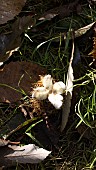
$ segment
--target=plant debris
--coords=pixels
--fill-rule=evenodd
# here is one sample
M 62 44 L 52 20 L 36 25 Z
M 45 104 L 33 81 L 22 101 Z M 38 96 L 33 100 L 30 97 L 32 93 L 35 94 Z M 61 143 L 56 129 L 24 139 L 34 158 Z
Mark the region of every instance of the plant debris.
M 34 25 L 35 20 L 31 17 L 33 17 L 33 15 L 31 16 L 27 16 L 19 17 L 14 21 L 16 22 L 12 23 L 12 28 L 10 32 L 6 33 L 7 32 L 0 34 L 0 62 L 3 62 L 9 59 L 9 57 L 14 53 L 12 52 L 18 51 L 18 50 L 21 45 L 21 34 L 27 29 Z
M 78 5 L 78 0 L 73 1 L 75 2 L 70 3 L 67 5 L 63 5 L 49 10 L 42 15 L 39 19 L 40 20 L 50 20 L 56 16 L 60 15 L 58 16 L 61 18 L 63 18 L 67 16 L 70 16 L 71 13 L 75 11 L 78 12 L 78 10 L 80 7 L 79 3 Z
M 92 56 L 95 60 L 96 58 L 96 23 L 94 27 L 94 31 L 93 44 L 93 49 L 89 54 L 89 56 Z
M 42 148 L 40 148 L 36 146 L 33 144 L 29 144 L 24 146 L 20 146 L 12 145 L 14 146 L 9 145 L 5 147 L 0 148 L 0 166 L 7 167 L 5 166 L 9 167 L 8 166 L 16 165 L 18 163 L 25 163 L 23 164 L 30 163 L 38 163 L 45 159 L 51 152 L 46 150 Z
M 36 82 L 38 79 L 40 73 L 42 75 L 46 73 L 46 70 L 42 67 L 34 63 L 24 61 L 20 62 L 19 61 L 17 62 L 12 62 L 7 65 L 4 66 L 3 70 L 0 71 L 0 101 L 3 102 L 15 102 L 19 100 L 23 97 L 24 93 L 28 95 L 30 95 L 31 87 L 32 87 L 32 83 L 36 83 Z
M 96 169 L 95 139 L 96 135 L 96 115 L 96 56 L 96 6 L 94 1 L 84 1 L 80 0 L 70 1 L 56 0 L 44 1 L 36 0 L 38 1 L 25 0 L 12 2 L 11 0 L 7 2 L 1 0 L 1 7 L 0 47 L 0 60 L 2 65 L 0 72 L 0 152 L 0 165 L 3 166 L 9 170 L 8 166 L 14 165 L 13 169 L 71 169 L 69 170 L 78 169 Z M 53 154 L 44 160 L 51 152 Z M 42 164 L 36 164 L 42 161 L 43 160 Z M 12 7 L 14 3 L 16 7 Z M 35 165 L 31 165 L 32 162 Z M 22 11 L 20 10 L 24 7 Z M 7 12 L 8 18 L 6 15 Z
M 0 0 L 0 24 L 3 24 L 12 19 L 21 12 L 22 8 L 25 4 L 26 0 L 19 0 L 21 1 L 17 0 L 13 1 L 14 0 L 7 0 L 9 1 L 5 0 Z

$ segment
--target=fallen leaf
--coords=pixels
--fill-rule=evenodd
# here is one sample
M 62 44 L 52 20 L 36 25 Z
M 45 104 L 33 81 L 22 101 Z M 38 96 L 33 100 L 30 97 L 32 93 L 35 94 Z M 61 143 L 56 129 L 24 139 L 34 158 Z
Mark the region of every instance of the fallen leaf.
M 6 166 L 4 167 L 9 166 L 16 165 L 18 163 L 22 163 L 24 164 L 29 163 L 33 164 L 34 163 L 38 163 L 44 160 L 51 152 L 39 147 L 33 144 L 27 144 L 29 145 L 22 146 L 18 146 L 12 145 L 14 146 L 9 145 L 6 147 L 2 147 L 0 150 L 0 165 L 2 166 Z
M 41 143 L 43 147 L 44 145 L 44 149 L 45 148 L 49 150 L 51 150 L 55 147 L 54 146 L 58 147 L 58 144 L 60 133 L 59 129 L 58 131 L 58 126 L 60 122 L 60 118 L 59 120 L 58 115 L 61 113 L 59 112 L 55 114 L 55 112 L 53 113 L 54 115 L 55 116 L 51 115 L 50 116 L 47 114 L 45 114 L 45 116 L 44 120 L 36 125 L 33 130 L 34 130 L 35 134 L 35 138 L 39 141 L 40 145 Z M 48 117 L 46 121 L 46 119 L 47 115 Z M 47 110 L 49 109 L 47 108 L 46 108 Z
M 26 0 L 0 0 L 0 24 L 3 24 L 12 19 L 17 15 L 19 14 L 22 9 L 22 8 L 25 4 Z
M 53 146 L 57 146 L 57 145 L 59 138 L 59 133 L 58 126 L 60 122 L 60 118 L 59 120 L 58 116 L 60 113 L 60 109 L 59 111 L 54 109 L 54 107 L 50 107 L 49 102 L 48 103 L 47 101 L 46 106 L 44 104 L 42 109 L 41 107 L 40 110 L 42 113 L 45 108 L 45 111 L 43 115 L 42 114 L 43 121 L 42 121 L 36 124 L 34 123 L 36 119 L 36 122 L 38 122 L 38 117 L 33 117 L 33 119 L 26 120 L 26 119 L 23 114 L 20 114 L 20 112 L 17 112 L 16 115 L 12 116 L 8 122 L 2 126 L 0 128 L 0 137 L 1 137 L 7 140 L 8 139 L 9 139 L 11 135 L 11 137 L 12 139 L 12 135 L 16 134 L 17 133 L 19 135 L 16 135 L 16 140 L 22 136 L 23 135 L 19 132 L 21 131 L 26 127 L 30 126 L 27 130 L 31 128 L 35 128 L 33 129 L 35 133 L 35 137 L 39 142 L 40 144 L 44 146 L 44 148 L 48 149 L 48 150 L 52 149 Z M 15 144 L 17 145 L 17 142 L 15 142 L 13 143 L 11 140 L 10 144 Z M 37 126 L 32 127 L 33 125 L 31 124 L 35 124 Z M 36 108 L 34 107 L 32 103 L 32 107 Z M 12 113 L 13 115 L 13 112 Z M 35 113 L 36 115 L 36 112 Z M 52 115 L 49 115 L 50 114 Z M 1 118 L 2 120 L 2 117 Z
M 33 145 L 35 144 L 29 144 L 27 145 L 19 147 L 21 146 L 15 146 L 15 148 L 11 146 L 8 147 L 11 148 L 14 150 L 14 153 L 12 153 L 5 155 L 6 158 L 10 160 L 15 161 L 19 163 L 25 163 L 23 164 L 30 163 L 38 163 L 46 158 L 51 152 L 46 150 L 42 148 L 38 148 L 40 147 Z
M 66 92 L 63 106 L 62 111 L 62 118 L 61 127 L 61 131 L 63 131 L 67 123 L 70 111 L 71 103 L 72 96 L 73 86 L 73 79 L 74 81 L 73 71 L 72 64 L 74 52 L 74 43 L 73 41 L 72 51 L 71 58 L 70 59 L 68 71 L 67 75 L 66 86 Z
M 96 23 L 96 22 L 92 22 L 92 23 L 83 27 L 78 29 L 78 30 L 75 31 L 75 36 L 74 34 L 75 38 L 78 37 L 79 37 L 85 34 L 89 31 L 90 33 L 90 29 L 92 34 L 92 31 Z
M 62 18 L 63 18 L 70 15 L 71 13 L 77 10 L 77 6 L 79 5 L 78 2 L 78 0 L 73 1 L 75 2 L 70 3 L 67 5 L 63 5 L 49 10 L 42 15 L 39 19 L 40 20 L 50 20 L 56 16 L 59 15 L 61 19 Z
M 16 115 L 12 116 L 8 122 L 2 126 L 0 128 L 0 137 L 5 139 L 11 135 L 11 134 L 15 133 L 18 128 L 19 132 L 21 128 L 22 128 L 23 124 L 26 120 L 24 116 L 23 115 L 22 113 L 21 115 L 19 111 Z M 5 114 L 4 112 L 1 118 L 1 116 L 0 114 L 0 119 L 4 120 L 2 119 L 5 119 L 3 117 L 5 117 L 6 120 L 6 118 Z M 9 140 L 8 143 L 10 143 Z M 5 141 L 0 141 L 3 142 Z M 13 115 L 13 112 L 12 113 Z
M 37 64 L 29 62 L 21 61 L 23 62 L 12 62 L 7 65 L 5 65 L 3 71 L 0 71 L 0 102 L 15 102 L 21 99 L 22 97 L 22 91 L 23 91 L 28 95 L 30 95 L 31 87 L 32 87 L 32 83 L 36 83 L 40 74 L 42 75 L 46 74 L 46 73 L 45 69 Z
M 89 54 L 89 56 L 94 57 L 92 58 L 96 59 L 96 25 L 95 23 L 94 31 L 93 44 L 93 49 Z
M 92 22 L 92 23 L 81 28 L 79 28 L 79 29 L 74 31 L 74 38 L 77 38 L 81 37 L 81 39 L 84 38 L 85 43 L 89 40 L 89 36 L 90 38 L 92 36 L 94 31 L 93 32 L 96 22 Z M 65 32 L 60 34 L 62 35 L 61 36 L 62 40 L 65 40 L 67 37 L 67 33 Z M 55 38 L 53 41 L 57 42 L 60 41 L 60 38 Z M 72 39 L 71 35 L 70 37 L 69 35 L 69 40 Z M 58 37 L 59 37 L 59 35 L 55 35 Z M 71 30 L 70 33 L 72 33 Z M 84 37 L 85 35 L 85 39 Z M 87 36 L 88 38 L 86 38 Z M 77 39 L 76 40 L 77 43 Z
M 6 33 L 0 35 L 0 62 L 4 62 L 5 61 L 11 56 L 13 52 L 18 50 L 21 45 L 21 36 L 20 36 L 28 27 L 33 26 L 35 21 L 32 17 L 33 16 L 25 16 L 21 17 L 17 17 L 19 18 L 13 23 L 12 24 L 12 28 L 11 32 L 7 34 L 8 33 L 4 34 Z
M 64 103 L 62 107 L 62 115 L 61 128 L 61 132 L 64 130 L 68 121 L 69 113 L 70 113 L 71 101 L 72 98 L 70 92 L 67 92 L 67 95 L 65 95 L 63 103 Z
M 77 128 L 77 130 L 80 135 L 80 139 L 83 138 L 85 138 L 89 140 L 92 140 L 93 135 L 92 137 L 93 133 L 92 129 L 83 123 L 81 123 Z

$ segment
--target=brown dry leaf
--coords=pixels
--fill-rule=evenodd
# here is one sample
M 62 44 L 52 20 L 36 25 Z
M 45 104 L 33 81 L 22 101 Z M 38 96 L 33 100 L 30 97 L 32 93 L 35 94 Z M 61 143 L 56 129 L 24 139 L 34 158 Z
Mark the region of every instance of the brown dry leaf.
M 5 61 L 11 56 L 14 51 L 18 50 L 19 46 L 20 48 L 21 42 L 21 37 L 20 35 L 29 27 L 33 25 L 34 25 L 35 20 L 32 18 L 34 15 L 32 16 L 28 16 L 18 17 L 18 19 L 13 23 L 12 24 L 12 32 L 7 34 L 8 33 L 4 34 L 1 34 L 0 37 L 0 62 L 4 62 Z
M 79 30 L 74 31 L 74 38 L 75 36 L 75 38 L 82 37 L 87 34 L 87 38 L 88 37 L 92 36 L 93 32 L 93 29 L 96 23 L 96 22 L 92 22 L 92 23 L 88 25 L 78 29 Z M 61 36 L 62 40 L 66 40 L 67 36 L 67 33 L 65 32 L 60 34 L 62 35 Z M 56 42 L 60 41 L 60 38 L 56 38 L 55 40 L 54 38 L 54 42 Z M 70 39 L 72 39 L 71 35 L 69 38 Z M 59 37 L 59 35 L 55 35 L 58 37 Z M 73 31 L 71 32 L 70 30 L 70 33 L 72 33 Z
M 93 44 L 93 50 L 88 54 L 91 56 L 95 59 L 96 59 L 96 25 L 95 23 L 94 31 Z
M 12 19 L 17 15 L 19 14 L 22 9 L 22 8 L 25 4 L 26 0 L 0 0 L 0 24 L 3 24 Z
M 76 11 L 78 6 L 79 6 L 78 1 L 78 0 L 73 1 L 75 2 L 70 3 L 67 5 L 63 5 L 49 10 L 42 15 L 39 19 L 40 20 L 50 20 L 56 16 L 59 15 L 61 19 L 62 18 L 63 18 L 70 15 L 72 12 Z
M 21 61 L 23 62 L 12 62 L 5 66 L 3 70 L 4 71 L 0 71 L 0 102 L 15 102 L 21 99 L 22 95 L 22 94 L 15 90 L 13 90 L 15 89 L 20 90 L 20 88 L 24 90 L 23 91 L 27 94 L 30 94 L 31 89 L 32 85 L 32 83 L 36 83 L 39 78 L 39 75 L 45 75 L 46 73 L 45 69 L 38 65 L 30 62 Z M 13 89 L 11 88 L 15 88 Z
M 79 138 L 83 137 L 89 140 L 92 139 L 92 135 L 93 135 L 92 129 L 83 123 L 81 123 L 77 128 L 78 133 L 82 136 Z

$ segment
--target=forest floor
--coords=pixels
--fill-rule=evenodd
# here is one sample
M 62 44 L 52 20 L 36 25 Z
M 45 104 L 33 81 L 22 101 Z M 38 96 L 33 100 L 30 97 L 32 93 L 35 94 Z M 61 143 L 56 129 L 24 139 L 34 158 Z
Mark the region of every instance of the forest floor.
M 96 53 L 96 1 L 78 0 L 74 1 L 62 0 L 49 0 L 48 2 L 40 0 L 27 0 L 26 4 L 20 14 L 15 18 L 14 22 L 10 21 L 6 24 L 0 27 L 0 33 L 7 35 L 12 28 L 12 35 L 7 37 L 4 49 L 0 46 L 2 50 L 1 55 L 5 64 L 1 66 L 0 77 L 0 136 L 7 140 L 19 142 L 24 145 L 31 143 L 33 143 L 52 152 L 45 160 L 38 164 L 18 164 L 14 167 L 8 167 L 5 169 L 28 170 L 43 170 L 47 169 L 56 170 L 96 170 L 96 122 L 95 118 L 96 112 Z M 64 120 L 66 125 L 61 133 L 60 129 L 62 120 L 63 107 L 57 110 L 47 100 L 43 105 L 36 101 L 34 102 L 31 97 L 32 87 L 40 79 L 39 75 L 44 75 L 49 74 L 53 77 L 54 81 L 63 81 L 66 85 L 66 82 L 70 60 L 72 53 L 73 43 L 74 45 L 74 55 L 72 63 L 73 73 L 74 77 L 72 94 L 71 107 L 66 103 L 64 106 L 70 110 L 68 120 Z M 16 49 L 19 45 L 19 49 L 16 51 L 11 49 Z M 2 40 L 2 36 L 0 34 L 0 41 Z M 2 54 L 6 52 L 9 56 Z M 16 18 L 18 22 L 15 22 Z M 46 111 L 47 115 L 44 115 Z M 26 28 L 28 25 L 29 29 Z M 26 122 L 26 125 L 23 123 Z

